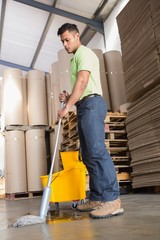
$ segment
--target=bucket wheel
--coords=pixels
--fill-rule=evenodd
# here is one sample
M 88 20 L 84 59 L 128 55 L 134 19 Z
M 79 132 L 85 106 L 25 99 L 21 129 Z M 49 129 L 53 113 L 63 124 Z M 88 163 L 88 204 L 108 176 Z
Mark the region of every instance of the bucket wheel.
M 72 209 L 75 210 L 76 210 L 76 209 L 78 205 L 82 205 L 86 203 L 86 199 L 81 199 L 83 200 L 75 201 L 73 202 L 71 206 Z
M 78 205 L 78 201 L 74 201 L 71 205 L 71 207 L 73 210 L 77 210 L 76 209 Z

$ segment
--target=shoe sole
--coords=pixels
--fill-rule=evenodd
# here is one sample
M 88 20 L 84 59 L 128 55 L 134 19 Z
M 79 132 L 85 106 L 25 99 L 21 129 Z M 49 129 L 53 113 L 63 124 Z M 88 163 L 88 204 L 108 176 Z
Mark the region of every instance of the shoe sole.
M 110 217 L 122 215 L 124 213 L 124 209 L 122 208 L 119 209 L 109 214 L 100 216 L 97 216 L 91 213 L 89 215 L 91 218 L 96 219 L 110 218 Z
M 95 210 L 97 208 L 87 209 L 77 209 L 79 208 L 75 209 L 80 212 L 89 212 Z
M 77 211 L 82 212 L 89 212 L 95 209 L 90 209 L 84 210 L 76 209 Z

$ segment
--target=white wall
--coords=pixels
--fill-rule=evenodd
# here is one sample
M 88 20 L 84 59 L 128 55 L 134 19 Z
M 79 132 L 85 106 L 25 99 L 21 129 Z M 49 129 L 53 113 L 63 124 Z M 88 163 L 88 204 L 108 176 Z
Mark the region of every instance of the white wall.
M 121 51 L 121 47 L 119 35 L 117 23 L 116 18 L 117 16 L 128 2 L 130 0 L 119 0 L 118 4 L 115 7 L 110 15 L 104 23 L 105 40 L 103 37 L 100 33 L 96 33 L 92 40 L 89 42 L 87 46 L 91 48 L 98 48 L 105 52 L 113 50 L 116 50 Z
M 109 17 L 104 24 L 105 38 L 106 47 L 106 51 L 115 50 L 121 51 L 121 47 L 119 35 L 117 23 L 116 18 L 121 11 L 127 3 L 130 0 L 120 0 L 116 6 L 113 10 Z
M 3 176 L 4 174 L 4 137 L 0 132 L 0 177 L 2 173 Z
M 87 46 L 92 49 L 101 49 L 103 53 L 104 52 L 106 51 L 105 48 L 105 43 L 103 35 L 99 33 L 96 33 L 94 37 L 92 39 L 88 44 Z

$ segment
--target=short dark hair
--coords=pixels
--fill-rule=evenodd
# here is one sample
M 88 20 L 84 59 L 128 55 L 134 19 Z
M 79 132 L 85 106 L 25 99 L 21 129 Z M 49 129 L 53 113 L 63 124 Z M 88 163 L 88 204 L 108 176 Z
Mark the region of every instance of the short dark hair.
M 79 33 L 79 31 L 77 27 L 77 25 L 69 23 L 66 23 L 64 24 L 58 29 L 57 34 L 58 36 L 62 34 L 66 31 L 68 30 L 70 32 L 74 31 L 78 33 Z

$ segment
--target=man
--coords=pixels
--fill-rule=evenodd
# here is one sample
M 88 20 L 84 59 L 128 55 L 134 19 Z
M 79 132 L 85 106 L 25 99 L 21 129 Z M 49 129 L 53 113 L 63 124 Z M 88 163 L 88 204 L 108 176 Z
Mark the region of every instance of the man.
M 72 92 L 70 95 L 62 93 L 59 97 L 60 101 L 64 101 L 66 104 L 62 109 L 58 111 L 58 117 L 62 118 L 66 115 L 73 105 L 76 105 L 77 109 L 78 132 L 79 134 L 80 146 L 82 154 L 82 159 L 87 168 L 90 178 L 90 188 L 89 201 L 82 205 L 77 205 L 77 210 L 84 212 L 90 211 L 89 217 L 94 218 L 105 218 L 121 214 L 125 211 L 121 207 L 121 202 L 119 198 L 119 189 L 114 164 L 106 148 L 105 143 L 104 120 L 107 113 L 107 106 L 102 96 L 102 91 L 100 79 L 99 60 L 92 50 L 82 45 L 81 46 L 79 30 L 75 24 L 66 23 L 59 28 L 57 34 L 60 38 L 63 44 L 65 49 L 69 54 L 73 53 L 74 55 L 71 61 L 71 74 Z

